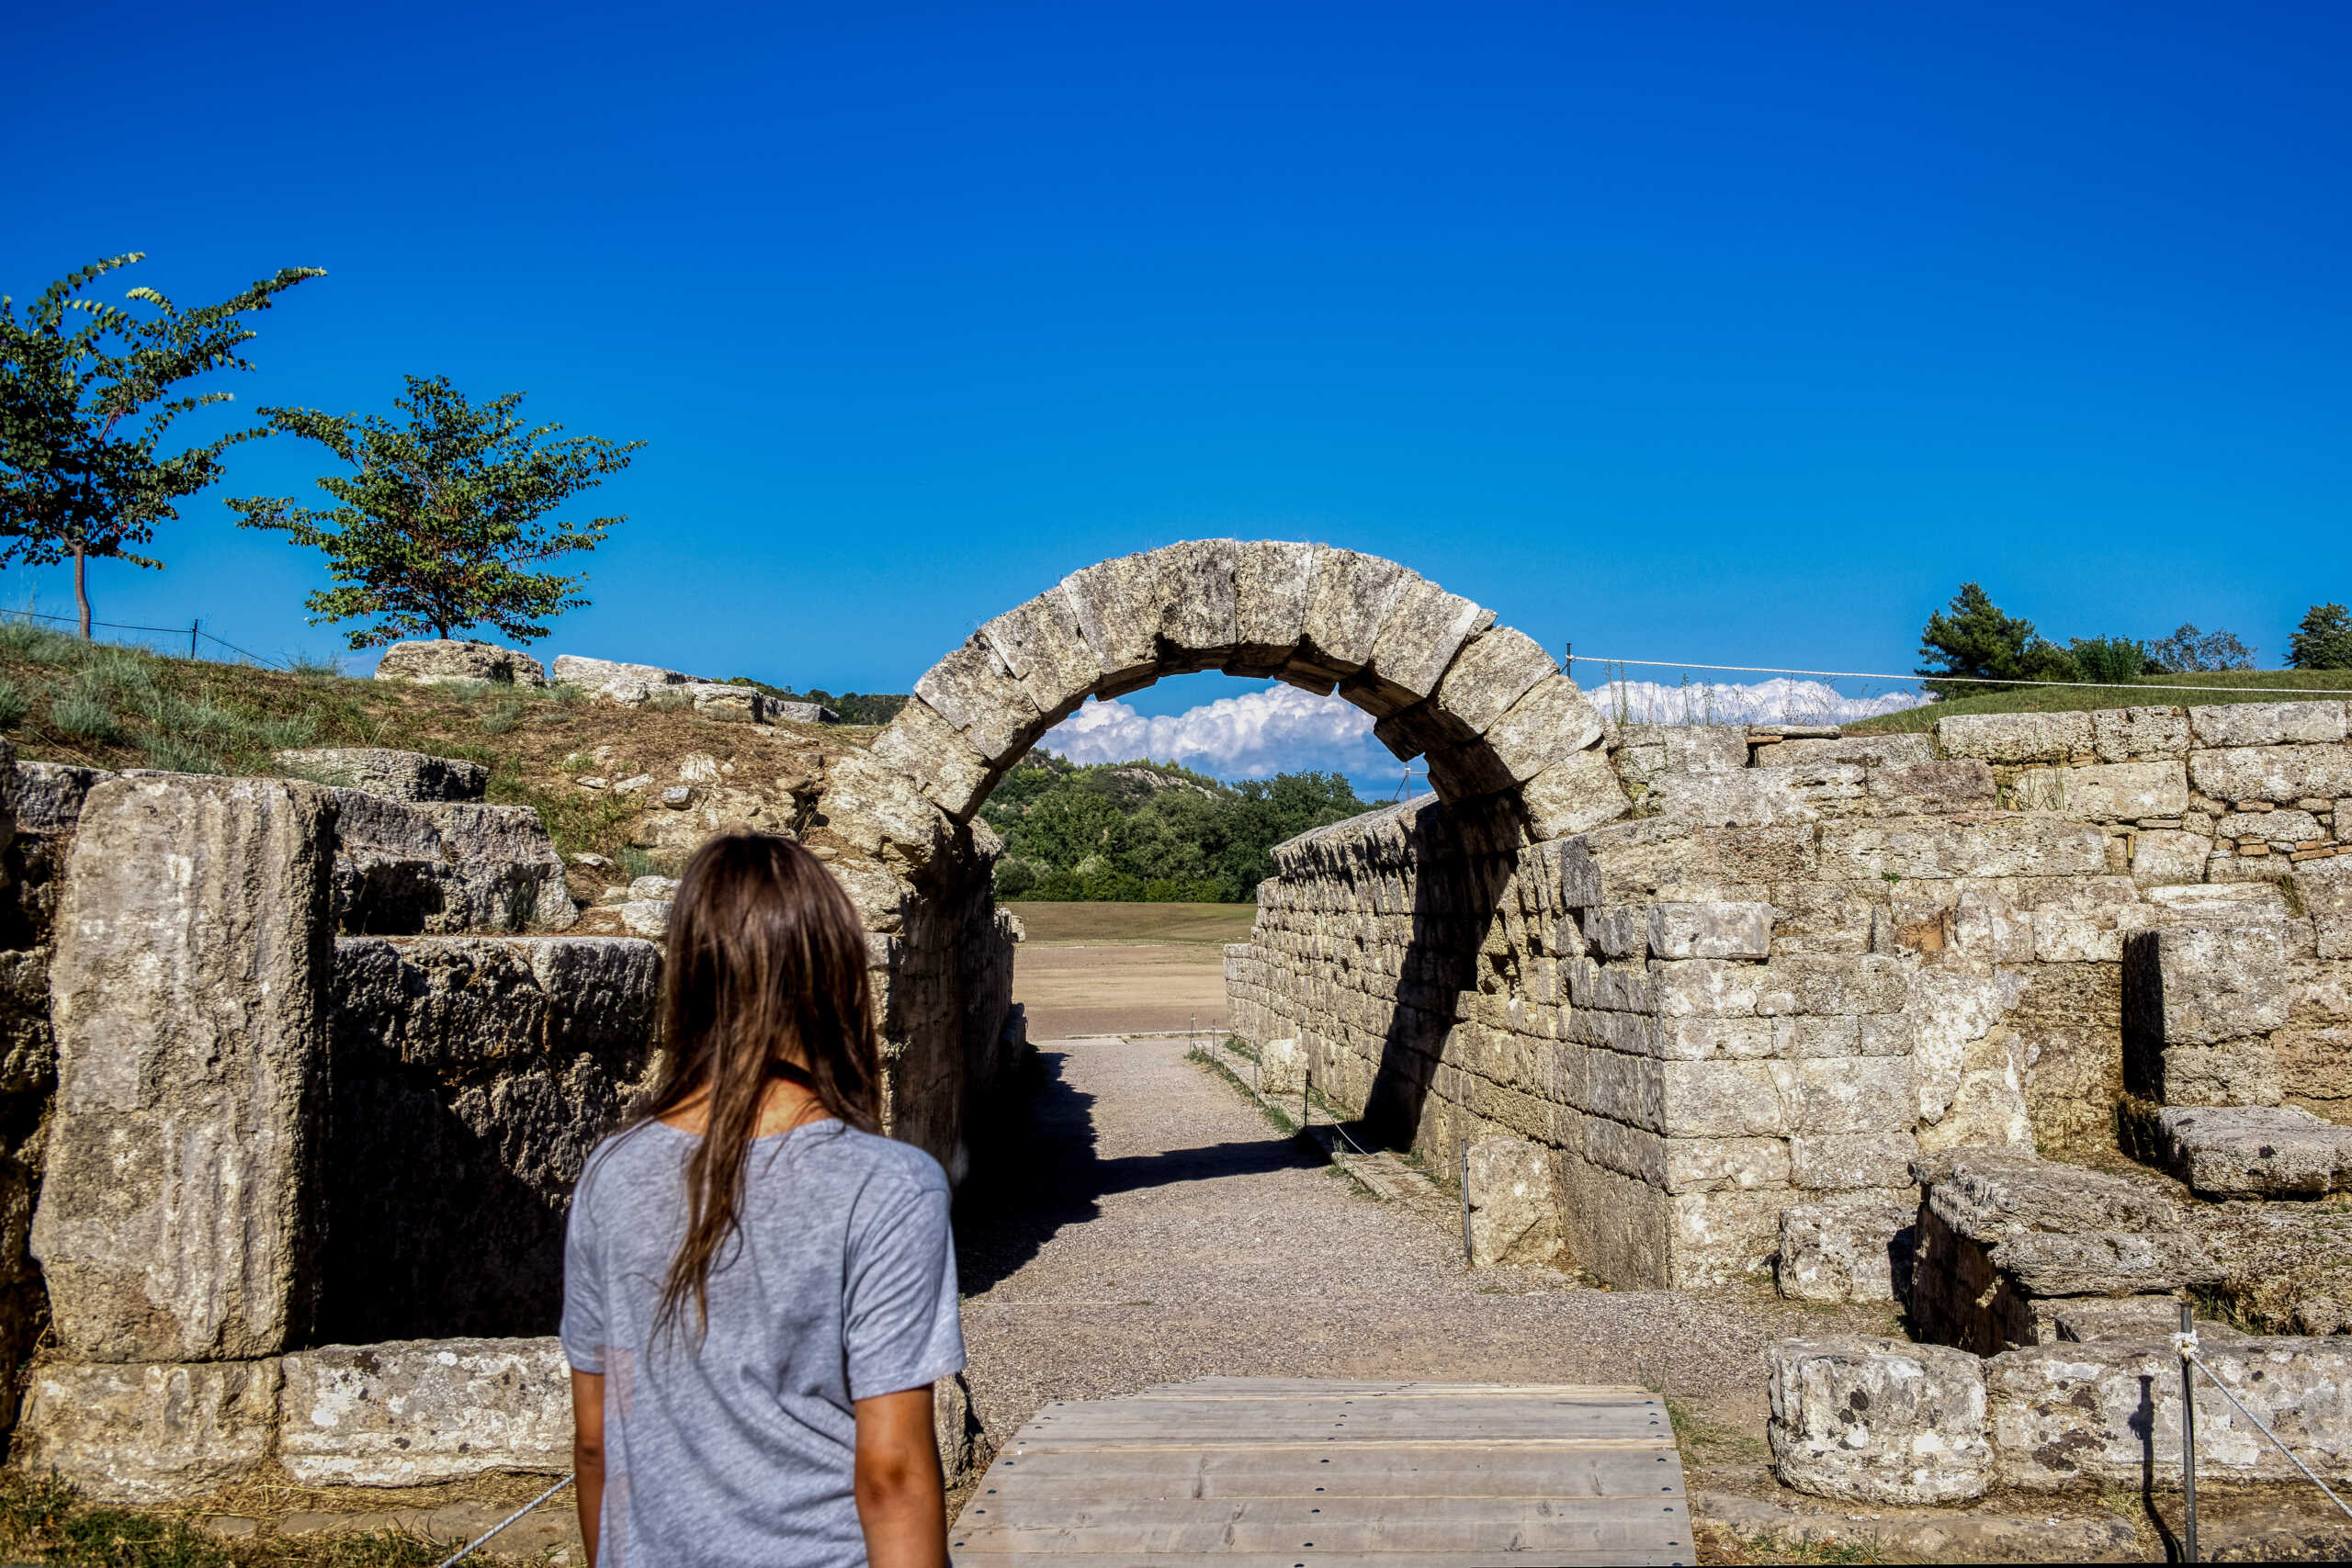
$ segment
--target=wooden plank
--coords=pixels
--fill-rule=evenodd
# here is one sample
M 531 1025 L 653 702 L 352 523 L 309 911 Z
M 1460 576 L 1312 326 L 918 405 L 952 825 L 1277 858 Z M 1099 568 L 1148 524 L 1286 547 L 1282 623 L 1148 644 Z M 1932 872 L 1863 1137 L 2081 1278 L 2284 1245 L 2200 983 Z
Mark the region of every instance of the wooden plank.
M 982 1495 L 1017 1484 L 1023 1497 L 1214 1498 L 1304 1496 L 1527 1497 L 1681 1495 L 1680 1467 L 1663 1447 L 1565 1449 L 1353 1447 L 1329 1457 L 1308 1449 L 1084 1448 L 1020 1455 L 1013 1468 L 983 1477 Z
M 1315 1550 L 1354 1552 L 1449 1551 L 1543 1553 L 1660 1545 L 1675 1548 L 1690 1542 L 1688 1505 L 1680 1499 L 1333 1499 L 1319 1504 L 1299 1499 L 1245 1500 L 1229 1503 L 1125 1501 L 1089 1506 L 1047 1499 L 1027 1502 L 1000 1497 L 967 1509 L 951 1536 L 951 1546 L 963 1550 L 1056 1552 L 1279 1552 Z

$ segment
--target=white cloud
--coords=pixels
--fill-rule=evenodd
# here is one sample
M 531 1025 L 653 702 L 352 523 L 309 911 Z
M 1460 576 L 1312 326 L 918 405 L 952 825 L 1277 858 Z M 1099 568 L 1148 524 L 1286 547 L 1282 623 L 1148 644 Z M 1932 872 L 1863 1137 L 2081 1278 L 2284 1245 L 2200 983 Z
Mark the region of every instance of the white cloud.
M 1213 701 L 1173 716 L 1145 716 L 1123 701 L 1091 701 L 1041 739 L 1040 746 L 1078 763 L 1170 761 L 1215 776 L 1241 779 L 1308 769 L 1339 772 L 1362 781 L 1400 773 L 1403 767 L 1372 738 L 1372 717 L 1336 695 L 1319 696 L 1279 683 Z M 1842 723 L 1915 705 L 1923 699 L 1914 692 L 1848 698 L 1823 682 L 1776 679 L 1754 683 L 1676 686 L 1637 681 L 1593 687 L 1588 692 L 1595 705 L 1639 723 Z

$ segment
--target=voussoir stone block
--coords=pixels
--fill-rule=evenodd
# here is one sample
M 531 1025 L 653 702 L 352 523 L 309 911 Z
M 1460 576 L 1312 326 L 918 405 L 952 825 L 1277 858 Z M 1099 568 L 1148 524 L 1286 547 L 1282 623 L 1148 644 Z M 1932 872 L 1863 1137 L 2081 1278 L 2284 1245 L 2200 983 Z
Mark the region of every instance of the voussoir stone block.
M 283 1357 L 284 1391 L 277 1457 L 299 1485 L 405 1486 L 443 1483 L 502 1471 L 560 1474 L 571 1468 L 572 1426 L 568 1367 L 558 1339 L 548 1338 L 424 1340 L 324 1348 Z
M 313 1194 L 334 949 L 328 902 L 335 798 L 314 784 L 169 774 L 112 779 L 90 790 L 74 845 L 51 966 L 60 1080 L 33 1249 L 44 1264 L 58 1341 L 78 1357 L 101 1361 L 236 1359 L 276 1354 L 305 1330 L 315 1288 Z
M 944 717 L 918 697 L 910 699 L 868 748 L 871 755 L 909 777 L 925 795 L 958 822 L 969 819 L 993 786 L 1000 771 Z
M 1947 1504 L 1981 1496 L 1992 1480 L 1994 1454 L 1987 1438 L 1985 1386 L 1977 1359 L 1956 1349 L 1894 1340 L 1838 1337 L 1773 1341 L 1769 1351 L 1770 1440 L 1777 1473 L 1785 1484 L 1814 1495 L 1850 1501 L 1904 1505 Z
M 1484 743 L 1517 783 L 1531 779 L 1555 763 L 1590 749 L 1602 738 L 1601 717 L 1570 679 L 1555 673 L 1539 681 L 1485 732 Z
M 1070 604 L 1097 664 L 1096 692 L 1109 696 L 1150 682 L 1159 659 L 1155 637 L 1160 622 L 1156 590 L 1157 572 L 1146 556 L 1138 554 L 1107 560 L 1080 570 L 1064 580 L 1059 588 Z
M 990 652 L 983 640 L 976 637 L 938 662 L 916 682 L 914 694 L 938 713 L 997 769 L 1011 766 L 1048 723 L 1014 675 Z
M 1346 683 L 1351 700 L 1378 716 L 1398 712 L 1431 695 L 1466 639 L 1482 621 L 1491 623 L 1492 613 L 1425 580 L 1413 577 L 1402 586 L 1379 626 L 1367 666 Z
M 1519 793 L 1530 822 L 1530 834 L 1538 841 L 1555 840 L 1588 831 L 1624 817 L 1633 808 L 1604 751 L 1596 747 L 1560 760 L 1523 783 Z
M 53 1472 L 92 1501 L 151 1506 L 196 1497 L 247 1478 L 267 1461 L 277 1415 L 280 1371 L 276 1359 L 168 1364 L 43 1362 L 33 1370 L 11 1457 L 33 1473 Z
M 1325 548 L 1319 551 L 1309 595 L 1301 649 L 1292 667 L 1310 676 L 1338 679 L 1355 672 L 1370 660 L 1381 622 L 1412 574 L 1396 562 L 1350 550 Z
M 1238 676 L 1262 678 L 1281 674 L 1305 634 L 1319 547 L 1300 541 L 1246 541 L 1239 545 L 1234 565 L 1236 645 L 1226 671 Z
M 1057 586 L 985 623 L 977 636 L 1021 684 L 1031 705 L 1048 721 L 1057 720 L 1080 705 L 1101 675 L 1100 666 L 1080 626 L 1077 611 L 1064 589 Z
M 1155 624 L 1165 655 L 1175 656 L 1169 671 L 1214 668 L 1231 657 L 1239 642 L 1236 579 L 1241 545 L 1234 539 L 1190 540 L 1149 552 L 1148 558 L 1154 570 L 1158 593 Z
M 1470 638 L 1439 682 L 1433 702 L 1455 728 L 1457 739 L 1467 739 L 1485 733 L 1542 679 L 1559 673 L 1558 665 L 1540 645 L 1514 628 L 1495 626 Z

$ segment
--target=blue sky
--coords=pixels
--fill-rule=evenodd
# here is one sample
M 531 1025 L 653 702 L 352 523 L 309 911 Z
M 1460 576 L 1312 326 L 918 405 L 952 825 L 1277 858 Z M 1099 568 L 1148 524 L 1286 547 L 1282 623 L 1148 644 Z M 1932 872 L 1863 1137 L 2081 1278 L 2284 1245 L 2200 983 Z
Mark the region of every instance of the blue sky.
M 1971 576 L 2057 637 L 2229 626 L 2275 660 L 2309 603 L 2349 599 L 2352 99 L 2340 89 L 2352 15 L 2339 6 L 1376 6 L 637 8 L 51 6 L 11 15 L 18 72 L 0 112 L 12 170 L 0 288 L 21 299 L 96 255 L 147 251 L 128 280 L 198 300 L 288 264 L 330 269 L 263 318 L 239 401 L 382 411 L 405 373 L 447 373 L 477 396 L 522 388 L 537 417 L 649 446 L 602 500 L 633 518 L 589 564 L 595 601 L 540 646 L 839 689 L 899 690 L 984 618 L 1094 558 L 1201 534 L 1321 538 L 1399 558 L 1551 644 L 1642 658 L 1901 671 L 1926 614 Z M 300 608 L 322 574 L 279 538 L 232 531 L 217 495 L 307 492 L 323 455 L 282 440 L 240 449 L 231 480 L 157 540 L 168 571 L 96 570 L 102 618 L 206 624 L 262 652 L 334 645 Z M 1230 694 L 1194 680 L 1137 695 L 1146 716 Z M 62 576 L 14 571 L 0 595 L 62 607 Z

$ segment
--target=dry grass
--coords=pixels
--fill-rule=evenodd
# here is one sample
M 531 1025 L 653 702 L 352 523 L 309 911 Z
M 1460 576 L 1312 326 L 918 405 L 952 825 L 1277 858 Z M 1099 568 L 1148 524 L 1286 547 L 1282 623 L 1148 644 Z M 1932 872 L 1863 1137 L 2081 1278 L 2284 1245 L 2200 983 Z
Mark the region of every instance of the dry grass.
M 2180 705 L 2301 700 L 2327 700 L 2307 689 L 2352 690 L 2352 671 L 2267 671 L 2161 675 L 2147 677 L 2153 684 L 2080 688 L 2025 688 L 1937 702 L 1844 725 L 1847 735 L 1928 731 L 1942 717 L 1975 714 L 2074 711 L 2149 705 Z M 2250 692 L 2167 690 L 2181 685 L 2199 687 L 2257 687 Z
M 1220 944 L 1248 941 L 1256 913 L 1255 904 L 1070 902 L 1016 901 L 1002 906 L 1023 920 L 1027 942 L 1041 945 L 1078 944 L 1176 943 Z
M 425 686 L 341 677 L 323 669 L 282 671 L 160 656 L 138 648 L 91 642 L 0 617 L 0 731 L 22 758 L 108 768 L 155 767 L 185 772 L 275 775 L 277 750 L 312 746 L 391 747 L 470 760 L 491 767 L 490 800 L 537 807 L 560 850 L 627 861 L 628 831 L 643 805 L 576 787 L 580 773 L 623 777 L 645 772 L 669 783 L 684 755 L 700 751 L 736 761 L 742 782 L 790 782 L 814 777 L 818 759 L 870 740 L 871 728 L 782 725 L 770 732 L 699 718 L 689 708 L 625 707 L 587 699 L 576 688 L 520 689 L 484 682 Z

